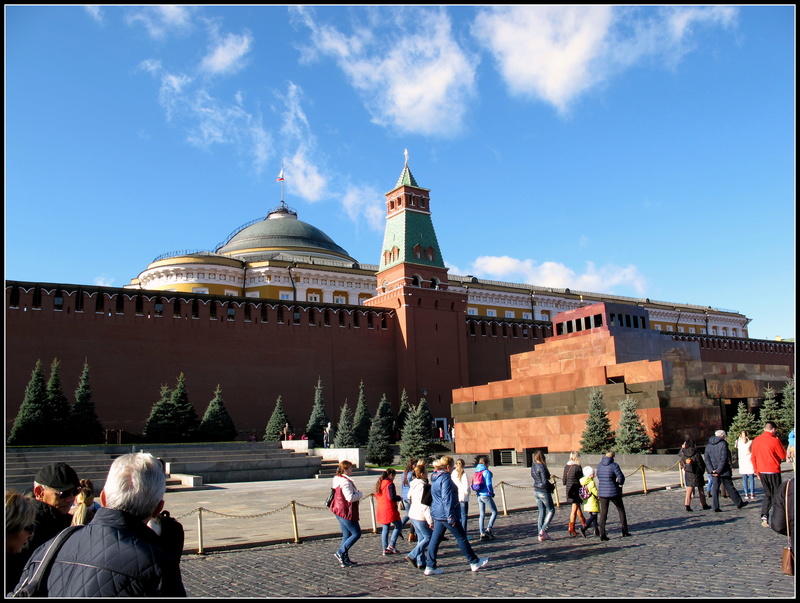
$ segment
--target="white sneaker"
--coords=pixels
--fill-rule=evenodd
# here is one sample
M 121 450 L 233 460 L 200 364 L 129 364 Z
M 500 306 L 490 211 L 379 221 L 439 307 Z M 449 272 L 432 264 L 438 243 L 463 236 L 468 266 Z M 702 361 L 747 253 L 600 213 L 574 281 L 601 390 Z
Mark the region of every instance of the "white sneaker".
M 445 572 L 442 568 L 427 568 L 427 566 L 424 572 L 424 575 L 428 576 L 442 574 Z
M 470 564 L 471 568 L 473 572 L 477 571 L 488 563 L 489 560 L 487 556 L 487 558 L 480 558 L 477 562 L 473 563 Z

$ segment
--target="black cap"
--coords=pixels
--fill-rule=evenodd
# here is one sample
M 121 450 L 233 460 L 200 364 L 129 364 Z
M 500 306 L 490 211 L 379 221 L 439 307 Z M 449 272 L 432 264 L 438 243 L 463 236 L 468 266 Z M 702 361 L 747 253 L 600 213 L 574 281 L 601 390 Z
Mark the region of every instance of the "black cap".
M 35 476 L 35 482 L 59 491 L 63 491 L 81 486 L 76 473 L 69 465 L 63 462 L 57 462 L 42 468 Z

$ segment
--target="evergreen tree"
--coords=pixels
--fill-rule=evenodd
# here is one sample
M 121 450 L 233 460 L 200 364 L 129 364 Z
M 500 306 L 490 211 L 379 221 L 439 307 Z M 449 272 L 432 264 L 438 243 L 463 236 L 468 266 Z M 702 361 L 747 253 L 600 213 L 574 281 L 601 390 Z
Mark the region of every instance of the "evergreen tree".
M 174 441 L 179 442 L 190 442 L 196 440 L 200 421 L 194 407 L 189 400 L 185 384 L 185 378 L 182 372 L 178 378 L 175 389 L 172 390 L 170 403 L 173 406 L 176 419 L 175 427 L 177 431 Z
M 634 454 L 649 453 L 651 446 L 651 440 L 640 417 L 637 412 L 638 401 L 630 396 L 626 396 L 619 404 L 621 415 L 615 438 L 615 451 L 621 454 Z
M 145 441 L 152 443 L 156 442 L 163 443 L 167 443 L 174 440 L 175 432 L 173 428 L 176 418 L 171 402 L 171 391 L 167 385 L 163 384 L 161 387 L 159 400 L 153 406 L 149 416 L 145 423 L 143 434 Z
M 371 422 L 371 416 L 366 403 L 364 392 L 364 384 L 362 379 L 360 386 L 359 395 L 353 422 L 353 426 L 356 446 L 365 446 L 368 441 Z
M 279 395 L 277 399 L 275 407 L 266 427 L 265 433 L 263 437 L 263 441 L 281 441 L 281 432 L 284 426 L 288 421 L 288 417 L 283 409 L 281 396 Z
M 72 434 L 72 440 L 74 444 L 99 444 L 104 442 L 104 434 L 102 425 L 96 412 L 94 403 L 91 399 L 92 393 L 89 383 L 89 365 L 85 362 L 78 386 L 75 392 L 75 400 L 70 413 L 70 430 Z
M 313 440 L 315 446 L 321 446 L 323 441 L 323 432 L 329 421 L 324 408 L 324 401 L 322 395 L 322 390 L 321 379 L 318 379 L 318 383 L 315 387 L 315 399 L 311 414 L 306 429 L 306 434 L 309 440 Z
M 60 376 L 60 362 L 57 358 L 52 361 L 50 377 L 47 384 L 47 408 L 46 413 L 47 431 L 50 435 L 46 441 L 58 444 L 71 443 L 72 438 L 69 429 L 70 405 L 63 391 Z
M 200 423 L 198 431 L 198 439 L 201 441 L 213 442 L 222 441 L 230 441 L 234 440 L 237 434 L 236 427 L 225 406 L 224 401 L 221 395 L 221 390 L 218 384 L 214 393 L 214 397 L 209 404 Z
M 399 410 L 394 424 L 394 429 L 392 435 L 392 439 L 395 440 L 395 434 L 401 434 L 407 417 L 412 410 L 408 400 L 408 396 L 406 391 L 404 388 L 401 394 Z
M 411 409 L 405 420 L 400 447 L 400 455 L 404 462 L 411 458 L 425 459 L 429 461 L 433 453 L 433 444 L 431 440 L 430 414 L 424 397 L 417 406 Z
M 740 401 L 737 408 L 737 412 L 728 428 L 728 436 L 727 440 L 730 451 L 736 451 L 736 442 L 742 431 L 746 432 L 751 440 L 761 432 L 758 422 L 754 415 L 749 412 L 745 403 Z
M 588 416 L 585 429 L 580 442 L 582 454 L 603 454 L 613 449 L 614 443 L 614 434 L 604 403 L 603 391 L 598 388 L 592 388 L 589 395 L 588 408 Z
M 37 360 L 29 382 L 25 391 L 24 398 L 7 439 L 7 444 L 11 446 L 40 444 L 45 442 L 42 438 L 41 428 L 46 425 L 47 391 L 41 360 Z
M 352 448 L 356 447 L 353 420 L 353 414 L 346 400 L 340 411 L 340 416 L 336 430 L 333 444 L 334 448 Z
M 793 377 L 782 389 L 782 405 L 780 411 L 780 436 L 785 439 L 791 430 L 795 429 L 795 382 Z
M 384 393 L 381 399 L 378 406 L 370 428 L 368 441 L 365 452 L 366 461 L 373 464 L 386 466 L 391 464 L 395 458 L 391 447 L 392 440 L 390 436 L 392 429 L 393 417 L 390 405 Z
M 780 422 L 780 405 L 776 398 L 774 389 L 769 384 L 764 391 L 765 398 L 760 410 L 759 422 L 761 429 L 768 420 L 778 425 Z
M 427 423 L 427 434 L 429 439 L 434 438 L 433 432 L 434 430 L 434 419 L 425 398 L 421 398 L 419 403 L 413 411 L 420 414 L 419 421 Z

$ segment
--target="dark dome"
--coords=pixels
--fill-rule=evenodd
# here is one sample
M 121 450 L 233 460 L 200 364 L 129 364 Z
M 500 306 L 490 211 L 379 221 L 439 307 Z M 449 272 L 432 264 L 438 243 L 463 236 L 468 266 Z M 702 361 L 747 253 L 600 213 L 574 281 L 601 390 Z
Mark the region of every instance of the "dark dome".
M 355 261 L 347 252 L 322 231 L 311 225 L 298 219 L 295 211 L 282 204 L 269 213 L 266 219 L 243 228 L 217 249 L 216 253 L 246 259 L 252 256 L 259 256 L 284 252 L 292 254 L 339 260 Z

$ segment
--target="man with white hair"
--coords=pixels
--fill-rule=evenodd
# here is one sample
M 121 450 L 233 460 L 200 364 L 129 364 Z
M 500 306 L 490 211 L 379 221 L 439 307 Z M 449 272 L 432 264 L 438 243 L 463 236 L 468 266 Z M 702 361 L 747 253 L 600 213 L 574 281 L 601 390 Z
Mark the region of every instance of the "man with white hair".
M 725 431 L 720 429 L 716 431 L 714 436 L 710 436 L 705 452 L 705 461 L 708 470 L 712 477 L 712 505 L 715 512 L 721 512 L 719 501 L 720 484 L 723 484 L 732 502 L 740 509 L 749 503 L 743 500 L 733 485 L 732 476 L 731 454 L 727 444 Z
M 159 515 L 163 508 L 166 480 L 161 461 L 146 452 L 121 455 L 112 464 L 100 498 L 102 505 L 91 522 L 70 535 L 57 554 L 46 582 L 46 597 L 110 597 L 127 596 L 150 597 L 185 597 L 186 593 L 181 578 L 179 560 L 162 548 L 159 536 L 146 525 L 149 520 Z M 33 576 L 47 549 L 46 543 L 35 551 L 24 570 L 18 588 Z

